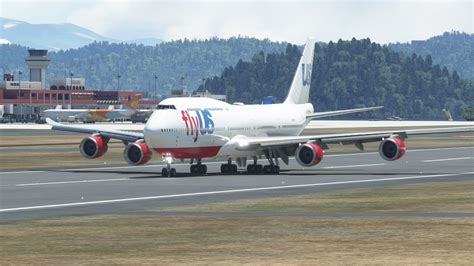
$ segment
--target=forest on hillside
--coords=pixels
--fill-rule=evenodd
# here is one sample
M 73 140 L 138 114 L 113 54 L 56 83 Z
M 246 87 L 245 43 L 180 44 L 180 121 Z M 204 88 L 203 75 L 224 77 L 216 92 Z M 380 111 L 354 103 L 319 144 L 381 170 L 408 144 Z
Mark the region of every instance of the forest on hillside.
M 68 77 L 69 73 L 73 72 L 75 77 L 85 77 L 87 87 L 104 90 L 117 88 L 117 75 L 120 75 L 120 88 L 130 90 L 144 90 L 153 93 L 156 74 L 157 91 L 164 96 L 168 95 L 170 89 L 181 87 L 181 77 L 184 77 L 184 84 L 190 91 L 194 90 L 202 83 L 201 79 L 220 74 L 225 67 L 236 64 L 239 59 L 248 60 L 256 53 L 260 51 L 271 53 L 284 51 L 286 44 L 253 38 L 243 37 L 234 37 L 236 38 L 224 39 L 214 38 L 206 40 L 180 40 L 162 43 L 152 46 L 123 43 L 96 42 L 80 48 L 48 53 L 52 61 L 47 70 L 49 80 Z M 0 45 L 0 66 L 4 72 L 16 73 L 22 69 L 25 78 L 29 75 L 24 60 L 27 55 L 27 48 L 19 45 Z
M 406 55 L 410 56 L 414 53 L 423 56 L 431 55 L 434 63 L 446 66 L 448 70 L 452 71 L 456 70 L 461 77 L 474 80 L 474 34 L 470 34 L 456 31 L 446 32 L 441 35 L 432 37 L 427 40 L 412 41 L 411 43 L 401 43 L 389 44 L 389 47 Z
M 406 56 L 387 47 L 372 42 L 368 39 L 331 42 L 326 45 L 316 44 L 310 98 L 317 111 L 321 111 L 382 105 L 386 107 L 382 111 L 360 114 L 352 116 L 369 118 L 374 117 L 383 118 L 396 116 L 413 119 L 440 119 L 444 117 L 442 109 L 446 108 L 450 110 L 455 118 L 460 118 L 462 112 L 466 107 L 474 105 L 474 81 L 462 79 L 456 71 L 450 72 L 447 68 L 433 63 L 430 55 L 424 57 L 415 55 Z M 215 93 L 226 94 L 231 102 L 238 101 L 249 103 L 257 103 L 266 96 L 271 95 L 281 102 L 285 98 L 301 54 L 297 46 L 288 44 L 284 53 L 256 53 L 250 61 L 241 60 L 234 66 L 225 68 L 221 75 L 206 80 L 205 88 Z

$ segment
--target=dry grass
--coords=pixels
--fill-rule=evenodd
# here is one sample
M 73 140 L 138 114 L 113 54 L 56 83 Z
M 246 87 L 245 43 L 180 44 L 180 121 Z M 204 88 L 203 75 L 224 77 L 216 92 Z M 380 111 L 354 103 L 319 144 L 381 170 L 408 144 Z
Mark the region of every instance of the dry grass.
M 273 263 L 318 263 L 322 264 L 343 263 L 403 264 L 408 263 L 439 263 L 470 264 L 473 260 L 474 220 L 466 218 L 382 219 L 358 219 L 291 217 L 178 217 L 124 216 L 119 217 L 97 216 L 38 221 L 30 221 L 11 224 L 3 224 L 0 237 L 3 255 L 0 260 L 1 264 L 58 264 L 83 263 L 94 264 L 195 263 Z
M 173 211 L 199 211 L 222 212 L 237 211 L 235 212 L 248 211 L 284 211 L 319 212 L 346 211 L 350 212 L 405 211 L 444 212 L 474 212 L 474 180 L 469 181 L 451 182 L 441 182 L 425 184 L 417 184 L 379 188 L 371 188 L 343 190 L 332 192 L 310 194 L 287 197 L 274 197 L 258 199 L 244 200 L 239 200 L 228 202 L 211 203 L 203 205 L 195 205 L 175 207 L 170 207 L 160 210 Z
M 125 216 L 88 216 L 26 221 L 0 222 L 0 264 L 190 264 L 385 264 L 471 264 L 474 260 L 474 218 L 363 218 L 328 218 L 300 216 L 244 216 L 234 217 L 216 216 L 208 217 L 178 216 L 129 215 Z M 261 199 L 223 203 L 216 209 L 214 204 L 199 205 L 193 210 L 214 210 L 239 211 L 274 210 L 275 204 L 280 204 L 279 211 L 300 210 L 316 210 L 337 211 L 354 210 L 355 206 L 362 205 L 364 211 L 376 211 L 383 207 L 377 203 L 383 202 L 385 207 L 396 206 L 408 196 L 415 192 L 416 196 L 401 205 L 405 207 L 421 198 L 420 206 L 416 208 L 425 211 L 439 210 L 450 211 L 472 211 L 473 181 L 413 185 L 405 185 L 396 187 L 349 190 L 333 193 L 310 194 L 305 196 L 283 197 L 277 202 L 273 199 Z M 443 204 L 436 199 L 444 187 L 446 192 L 441 196 Z M 346 204 L 353 201 L 353 207 L 348 208 Z M 303 209 L 294 208 L 300 204 L 304 205 Z M 318 207 L 311 208 L 312 203 Z M 325 205 L 332 206 L 326 210 Z

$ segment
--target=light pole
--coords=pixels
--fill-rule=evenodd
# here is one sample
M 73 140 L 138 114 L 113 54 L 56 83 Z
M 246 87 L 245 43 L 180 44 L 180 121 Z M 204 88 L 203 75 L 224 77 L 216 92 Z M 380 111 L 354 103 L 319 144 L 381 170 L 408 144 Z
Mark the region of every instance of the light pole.
M 154 78 L 154 98 L 156 101 L 157 97 L 156 91 L 157 89 L 157 79 L 158 77 L 155 73 Z
M 204 78 L 202 78 L 203 84 L 202 96 L 204 97 L 205 91 L 205 83 L 206 79 Z
M 120 97 L 120 80 L 121 76 L 119 73 L 117 76 L 117 96 L 119 104 L 121 100 Z
M 117 75 L 117 91 L 120 91 L 120 81 L 121 75 L 119 75 L 121 74 Z
M 21 118 L 23 116 L 22 111 L 22 106 L 20 96 L 21 98 L 21 75 L 24 73 L 20 70 L 18 71 L 19 81 L 18 98 L 20 109 L 20 114 Z
M 69 89 L 72 90 L 73 81 L 73 77 L 74 75 L 72 71 L 69 73 L 70 77 L 70 85 Z
M 21 75 L 24 73 L 20 70 L 18 71 L 19 79 L 19 89 L 21 89 Z

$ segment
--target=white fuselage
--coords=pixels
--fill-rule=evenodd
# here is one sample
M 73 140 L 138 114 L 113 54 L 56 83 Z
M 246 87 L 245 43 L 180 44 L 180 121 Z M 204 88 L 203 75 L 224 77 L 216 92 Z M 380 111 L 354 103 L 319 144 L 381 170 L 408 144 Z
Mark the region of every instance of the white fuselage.
M 232 145 L 234 140 L 242 136 L 248 137 L 285 136 L 295 136 L 300 134 L 309 121 L 305 116 L 314 112 L 312 104 L 279 104 L 257 105 L 234 105 L 208 98 L 169 98 L 161 102 L 160 107 L 169 109 L 157 109 L 149 119 L 144 130 L 145 140 L 148 146 L 162 155 L 177 158 L 194 158 L 250 156 L 255 155 L 256 151 L 239 151 Z

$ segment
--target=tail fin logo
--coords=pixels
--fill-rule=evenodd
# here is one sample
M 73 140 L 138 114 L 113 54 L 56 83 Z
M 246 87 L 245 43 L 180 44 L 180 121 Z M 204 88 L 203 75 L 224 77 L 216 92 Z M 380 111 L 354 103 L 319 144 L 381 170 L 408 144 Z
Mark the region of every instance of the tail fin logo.
M 128 108 L 134 110 L 138 109 L 139 105 L 139 100 L 140 102 L 141 96 L 139 95 L 133 95 L 130 99 L 129 103 L 127 105 Z
M 313 64 L 302 64 L 302 80 L 303 86 L 305 86 L 309 85 L 311 81 L 312 65 Z

